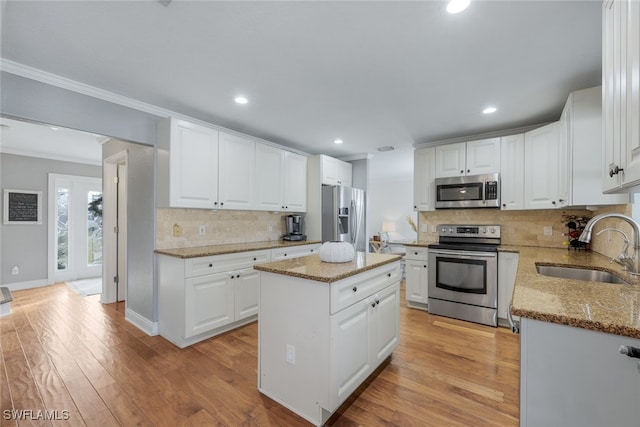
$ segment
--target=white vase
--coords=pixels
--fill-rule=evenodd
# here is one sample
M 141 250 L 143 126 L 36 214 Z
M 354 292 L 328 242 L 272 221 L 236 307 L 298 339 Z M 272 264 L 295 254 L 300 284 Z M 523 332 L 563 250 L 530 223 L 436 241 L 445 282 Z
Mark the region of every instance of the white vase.
M 324 242 L 319 250 L 320 259 L 324 262 L 335 263 L 341 263 L 353 261 L 355 255 L 355 251 L 353 246 L 350 242 L 332 241 Z

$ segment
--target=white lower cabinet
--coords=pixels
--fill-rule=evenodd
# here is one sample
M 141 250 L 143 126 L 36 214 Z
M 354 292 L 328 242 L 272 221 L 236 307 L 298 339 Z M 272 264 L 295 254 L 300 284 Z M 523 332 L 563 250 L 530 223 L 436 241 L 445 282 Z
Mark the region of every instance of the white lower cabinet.
M 405 266 L 406 282 L 406 292 L 407 306 L 420 309 L 426 310 L 428 301 L 428 270 L 427 266 L 428 252 L 427 248 L 406 247 L 406 262 Z
M 519 254 L 514 252 L 498 252 L 498 315 L 499 323 L 506 326 L 508 324 L 509 312 L 515 281 L 519 258 Z
M 399 343 L 400 262 L 393 262 L 332 283 L 326 283 L 262 271 L 260 273 L 258 389 L 262 392 L 315 425 L 322 425 L 392 352 Z
M 640 359 L 629 357 L 620 353 L 620 346 L 640 347 L 640 339 L 627 337 L 525 318 L 521 318 L 520 327 L 521 357 L 520 426 L 525 427 L 564 427 L 568 426 L 597 427 L 605 426 L 616 427 L 637 426 L 640 419 Z
M 270 250 L 246 252 L 184 259 L 165 255 L 158 255 L 158 308 L 159 334 L 178 346 L 182 348 L 253 321 L 257 319 L 259 275 L 257 271 L 253 270 L 253 265 L 268 262 L 270 258 Z

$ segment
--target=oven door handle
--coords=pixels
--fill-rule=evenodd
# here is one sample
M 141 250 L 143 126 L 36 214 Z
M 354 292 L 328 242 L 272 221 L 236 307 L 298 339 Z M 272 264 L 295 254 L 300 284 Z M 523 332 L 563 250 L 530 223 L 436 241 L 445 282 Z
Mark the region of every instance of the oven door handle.
M 497 253 L 466 251 L 437 250 L 429 249 L 427 253 L 438 255 L 446 255 L 462 259 L 485 258 L 497 258 Z

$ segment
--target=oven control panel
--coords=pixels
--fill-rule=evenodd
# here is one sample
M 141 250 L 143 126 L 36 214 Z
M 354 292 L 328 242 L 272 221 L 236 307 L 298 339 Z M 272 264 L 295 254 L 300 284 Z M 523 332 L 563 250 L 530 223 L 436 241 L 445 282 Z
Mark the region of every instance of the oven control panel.
M 478 238 L 500 238 L 501 229 L 501 225 L 470 225 L 448 224 L 441 224 L 439 227 L 439 237 L 455 237 Z

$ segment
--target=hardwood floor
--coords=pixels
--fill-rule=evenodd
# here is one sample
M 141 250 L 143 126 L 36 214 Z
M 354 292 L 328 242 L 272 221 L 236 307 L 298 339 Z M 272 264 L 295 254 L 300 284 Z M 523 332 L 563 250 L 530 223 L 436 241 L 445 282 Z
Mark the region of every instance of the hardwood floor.
M 150 337 L 124 320 L 124 304 L 101 305 L 98 296 L 80 297 L 63 284 L 15 292 L 11 315 L 0 318 L 0 426 L 56 425 L 103 426 L 118 425 L 197 426 L 305 426 L 309 423 L 257 391 L 257 322 L 184 349 L 179 349 L 161 337 Z M 504 328 L 492 328 L 432 315 L 408 308 L 403 302 L 401 309 L 401 342 L 386 365 L 351 397 L 326 424 L 339 426 L 517 426 L 519 413 L 519 337 Z

